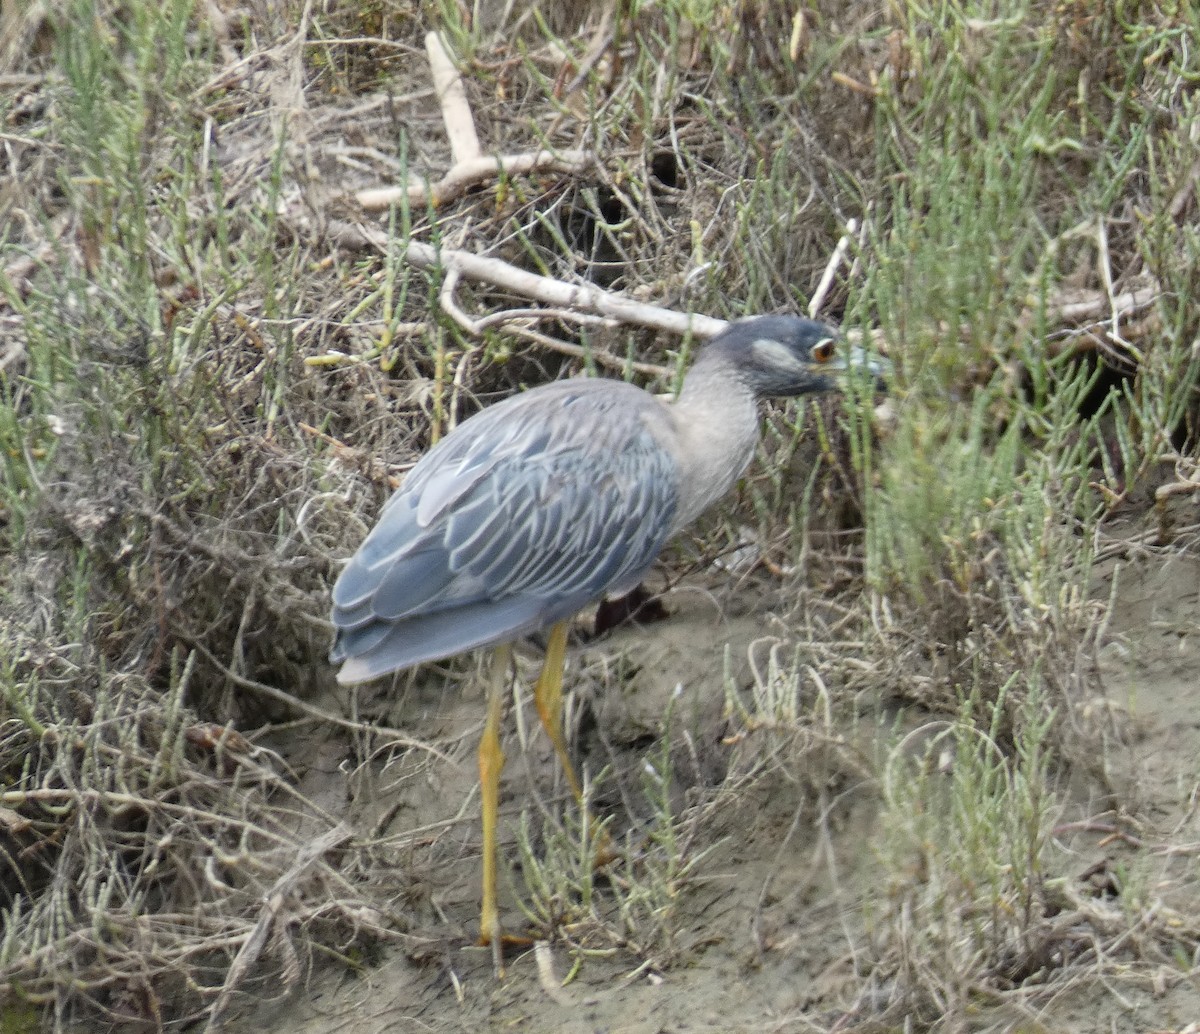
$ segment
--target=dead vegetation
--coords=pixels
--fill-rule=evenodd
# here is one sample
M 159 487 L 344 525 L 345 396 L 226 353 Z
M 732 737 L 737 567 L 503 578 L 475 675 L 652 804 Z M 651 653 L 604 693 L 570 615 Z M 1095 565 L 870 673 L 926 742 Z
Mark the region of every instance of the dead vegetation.
M 612 966 L 627 986 L 703 956 L 715 870 L 744 865 L 754 969 L 766 973 L 812 931 L 813 997 L 780 1007 L 797 1030 L 1000 1029 L 1106 987 L 1184 988 L 1195 976 L 1189 804 L 1170 832 L 1141 817 L 1118 760 L 1132 735 L 1102 696 L 1101 653 L 1114 600 L 1096 587 L 1114 557 L 1196 555 L 1198 427 L 1195 20 L 1171 5 L 1000 4 L 995 11 L 898 3 L 283 3 L 242 8 L 216 0 L 50 0 L 0 8 L 3 150 L 0 334 L 0 783 L 0 1029 L 214 1028 L 250 999 L 288 995 L 326 971 L 367 974 L 388 951 L 437 973 L 438 994 L 463 997 L 453 948 L 470 907 L 443 910 L 442 871 L 472 859 L 460 728 L 428 715 L 433 686 L 472 682 L 461 662 L 408 676 L 376 697 L 337 697 L 325 659 L 330 578 L 417 454 L 477 408 L 522 386 L 587 369 L 671 390 L 696 339 L 745 312 L 818 310 L 897 362 L 892 397 L 772 413 L 763 457 L 729 506 L 668 555 L 663 581 L 709 598 L 728 626 L 747 597 L 759 608 L 755 644 L 706 656 L 707 699 L 673 705 L 674 666 L 657 674 L 637 647 L 592 646 L 577 667 L 577 739 L 600 760 L 595 790 L 626 850 L 611 872 L 592 871 L 586 831 L 549 796 L 519 828 L 520 902 L 537 934 L 576 968 Z M 553 1003 L 565 995 L 543 946 L 537 976 Z M 868 838 L 843 850 L 837 829 L 867 812 Z M 1116 861 L 1089 848 L 1114 837 L 1130 851 Z M 351 774 L 319 784 L 317 755 Z

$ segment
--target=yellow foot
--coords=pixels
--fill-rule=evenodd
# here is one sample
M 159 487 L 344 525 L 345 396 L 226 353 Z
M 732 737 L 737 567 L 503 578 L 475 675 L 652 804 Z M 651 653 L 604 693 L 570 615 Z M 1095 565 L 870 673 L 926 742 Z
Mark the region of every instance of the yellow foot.
M 492 931 L 482 930 L 477 944 L 482 947 L 491 946 L 494 972 L 497 979 L 504 979 L 506 974 L 504 964 L 504 947 L 512 947 L 527 948 L 535 942 L 533 937 L 503 933 L 496 925 Z
M 521 935 L 501 932 L 499 936 L 481 934 L 476 945 L 483 947 L 490 946 L 494 947 L 497 942 L 505 946 L 520 947 L 531 947 L 537 939 L 530 935 Z

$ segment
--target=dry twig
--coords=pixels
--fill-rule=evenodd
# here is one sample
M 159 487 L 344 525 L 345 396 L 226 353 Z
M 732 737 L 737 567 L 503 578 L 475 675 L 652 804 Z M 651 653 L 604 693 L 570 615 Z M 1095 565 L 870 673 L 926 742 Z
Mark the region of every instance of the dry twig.
M 436 94 L 440 103 L 453 165 L 439 181 L 432 184 L 421 178 L 403 187 L 368 188 L 357 192 L 354 199 L 365 211 L 382 211 L 406 197 L 408 204 L 440 206 L 453 201 L 475 186 L 493 179 L 546 171 L 575 175 L 593 165 L 594 159 L 589 152 L 578 150 L 552 151 L 547 150 L 504 156 L 484 156 L 479 142 L 472 113 L 460 75 L 441 35 L 432 32 L 426 35 L 426 48 Z
M 482 153 L 475 127 L 473 116 L 468 102 L 462 80 L 441 34 L 429 31 L 425 38 L 426 50 L 436 93 L 440 103 L 454 165 L 470 162 L 480 157 Z
M 566 174 L 578 174 L 594 164 L 594 156 L 585 151 L 565 150 L 556 152 L 542 151 L 506 156 L 481 156 L 454 165 L 441 179 L 434 183 L 418 180 L 405 187 L 366 188 L 355 193 L 354 199 L 365 211 L 383 211 L 405 197 L 410 205 L 442 206 L 462 196 L 473 187 L 493 179 L 528 174 L 537 171 L 548 171 Z
M 831 287 L 838 269 L 843 263 L 850 244 L 859 228 L 859 220 L 852 218 L 846 222 L 846 231 L 839 240 L 828 262 L 817 287 L 812 296 L 807 312 L 811 318 L 817 318 Z
M 257 961 L 272 932 L 279 936 L 279 920 L 285 913 L 285 901 L 292 893 L 296 883 L 310 865 L 326 853 L 350 838 L 352 832 L 345 824 L 339 824 L 304 846 L 293 865 L 279 877 L 263 899 L 259 917 L 230 966 L 220 992 L 211 1010 L 205 1034 L 222 1030 L 225 1011 L 233 994 Z M 294 984 L 297 974 L 286 968 L 283 976 L 288 985 Z
M 572 284 L 526 271 L 501 260 L 453 249 L 440 248 L 410 240 L 404 247 L 404 260 L 418 268 L 451 271 L 470 280 L 482 282 L 511 291 L 515 294 L 567 310 L 571 309 L 603 315 L 624 322 L 683 335 L 692 334 L 705 339 L 714 336 L 729 325 L 726 321 L 699 314 L 681 312 L 634 300 L 589 284 Z M 382 228 L 332 219 L 325 227 L 325 236 L 340 246 L 355 249 L 370 247 L 386 254 L 392 244 Z M 294 223 L 299 233 L 303 230 L 298 218 Z

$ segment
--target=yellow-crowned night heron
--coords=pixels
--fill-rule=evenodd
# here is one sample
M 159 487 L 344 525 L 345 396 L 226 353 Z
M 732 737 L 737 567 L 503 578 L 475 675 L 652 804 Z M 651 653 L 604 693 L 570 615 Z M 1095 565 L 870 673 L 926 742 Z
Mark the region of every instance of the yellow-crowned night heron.
M 562 736 L 561 689 L 568 620 L 593 601 L 633 590 L 651 568 L 665 542 L 729 490 L 753 457 L 759 434 L 757 402 L 764 397 L 791 397 L 835 388 L 834 374 L 851 366 L 879 367 L 857 351 L 839 355 L 833 330 L 820 323 L 793 316 L 766 316 L 733 324 L 700 351 L 675 402 L 666 403 L 628 383 L 603 379 L 567 379 L 521 393 L 469 419 L 427 453 L 408 475 L 334 586 L 332 618 L 337 636 L 330 656 L 342 684 L 364 681 L 431 660 L 497 644 L 485 727 L 479 749 L 484 841 L 481 940 L 499 953 L 500 929 L 496 904 L 496 820 L 502 756 L 499 729 L 512 640 L 541 629 L 550 628 L 544 666 L 535 688 L 536 707 L 576 798 L 582 794 Z

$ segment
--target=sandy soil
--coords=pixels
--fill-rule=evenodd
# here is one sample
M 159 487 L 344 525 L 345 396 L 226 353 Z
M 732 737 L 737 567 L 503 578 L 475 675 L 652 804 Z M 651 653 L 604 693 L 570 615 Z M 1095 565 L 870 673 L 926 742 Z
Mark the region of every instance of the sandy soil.
M 627 949 L 587 959 L 564 988 L 573 961 L 562 946 L 511 951 L 505 981 L 494 980 L 489 951 L 473 945 L 478 903 L 478 834 L 473 748 L 482 713 L 478 690 L 457 691 L 427 676 L 389 704 L 415 732 L 445 745 L 450 761 L 411 754 L 357 764 L 343 739 L 305 745 L 304 789 L 339 811 L 352 799 L 351 819 L 361 835 L 377 830 L 381 851 L 394 857 L 395 887 L 380 888 L 412 935 L 410 949 L 391 948 L 353 973 L 346 967 L 321 967 L 286 1001 L 235 1018 L 230 1028 L 320 1034 L 331 1032 L 502 1030 L 647 1034 L 690 1031 L 828 1030 L 845 1021 L 864 984 L 855 963 L 870 936 L 862 906 L 879 892 L 879 861 L 867 846 L 876 812 L 874 792 L 847 772 L 835 773 L 825 823 L 814 823 L 813 785 L 780 764 L 723 797 L 718 791 L 737 753 L 721 739 L 726 647 L 738 682 L 744 684 L 749 644 L 771 631 L 767 598 L 738 615 L 709 595 L 689 590 L 669 596 L 670 619 L 647 629 L 626 628 L 572 653 L 578 755 L 589 771 L 610 767 L 598 803 L 613 815 L 618 836 L 643 821 L 639 774 L 657 749 L 663 711 L 674 696 L 672 741 L 678 805 L 707 798 L 696 846 L 710 848 L 676 904 L 668 966 L 653 965 Z M 1196 806 L 1200 767 L 1200 559 L 1143 555 L 1106 564 L 1095 585 L 1098 598 L 1118 589 L 1097 662 L 1105 696 L 1094 701 L 1096 719 L 1110 732 L 1105 762 L 1064 778 L 1065 813 L 1058 846 L 1068 854 L 1065 867 L 1082 881 L 1141 878 L 1163 908 L 1195 896 L 1194 858 L 1200 838 Z M 984 1010 L 971 1030 L 1178 1030 L 1200 1015 L 1200 993 L 1164 958 L 1161 978 L 1123 979 L 1119 964 L 1106 982 L 1067 983 L 1023 1022 Z M 506 923 L 514 930 L 523 926 L 511 891 L 521 883 L 514 834 L 522 807 L 540 829 L 539 808 L 553 815 L 562 799 L 545 740 L 538 734 L 524 754 L 510 714 L 503 806 Z M 1138 837 L 1109 836 L 1114 814 L 1121 814 Z M 536 727 L 527 700 L 522 725 Z M 360 700 L 364 713 L 387 699 Z

